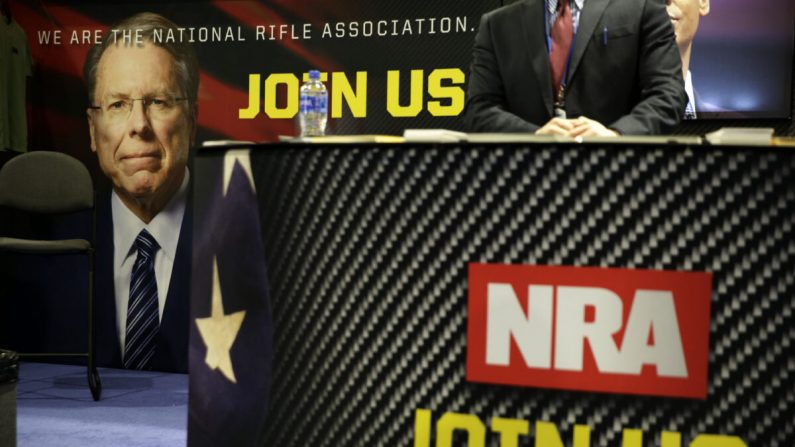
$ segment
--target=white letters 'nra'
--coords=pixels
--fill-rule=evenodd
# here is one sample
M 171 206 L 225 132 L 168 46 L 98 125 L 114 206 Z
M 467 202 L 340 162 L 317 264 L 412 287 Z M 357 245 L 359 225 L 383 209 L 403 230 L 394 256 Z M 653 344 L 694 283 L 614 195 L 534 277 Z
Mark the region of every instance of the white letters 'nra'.
M 487 293 L 487 321 L 486 364 L 506 366 L 510 364 L 511 337 L 515 342 L 528 368 L 550 369 L 552 364 L 553 304 L 556 304 L 555 317 L 554 369 L 566 371 L 583 371 L 584 342 L 588 341 L 599 372 L 640 375 L 643 365 L 655 365 L 658 377 L 684 378 L 688 376 L 681 337 L 675 309 L 673 295 L 670 291 L 636 290 L 620 348 L 615 342 L 614 335 L 621 330 L 623 321 L 623 301 L 613 292 L 605 288 L 540 285 L 528 285 L 527 314 L 523 309 L 511 284 L 489 283 Z M 590 306 L 594 311 L 593 321 L 586 321 L 586 309 Z M 653 344 L 648 344 L 649 334 L 653 335 Z

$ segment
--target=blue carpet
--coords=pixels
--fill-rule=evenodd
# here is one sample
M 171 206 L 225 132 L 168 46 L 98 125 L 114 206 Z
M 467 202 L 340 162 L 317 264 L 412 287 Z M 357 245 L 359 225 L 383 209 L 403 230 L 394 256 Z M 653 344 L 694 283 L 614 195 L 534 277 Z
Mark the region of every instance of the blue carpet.
M 99 368 L 102 385 L 102 399 L 98 402 L 93 401 L 87 384 L 85 367 L 24 362 L 20 366 L 19 382 L 17 387 L 18 447 L 61 446 L 67 447 L 104 446 L 185 446 L 187 435 L 188 375 Z

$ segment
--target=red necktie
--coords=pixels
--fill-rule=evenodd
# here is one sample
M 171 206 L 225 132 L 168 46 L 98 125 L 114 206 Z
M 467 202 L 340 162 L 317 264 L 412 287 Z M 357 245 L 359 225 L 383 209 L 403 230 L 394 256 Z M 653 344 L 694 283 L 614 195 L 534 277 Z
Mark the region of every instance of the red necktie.
M 570 5 L 568 0 L 559 0 L 562 5 L 559 9 L 558 15 L 550 32 L 551 47 L 550 52 L 550 63 L 552 78 L 552 83 L 553 93 L 556 99 L 559 93 L 562 81 L 565 74 L 567 61 L 573 37 L 573 26 Z

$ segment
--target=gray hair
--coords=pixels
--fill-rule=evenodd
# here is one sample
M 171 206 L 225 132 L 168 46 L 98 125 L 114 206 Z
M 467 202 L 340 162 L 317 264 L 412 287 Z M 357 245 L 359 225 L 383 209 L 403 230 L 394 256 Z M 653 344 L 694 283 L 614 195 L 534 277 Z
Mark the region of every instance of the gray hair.
M 180 27 L 165 17 L 154 13 L 146 12 L 137 14 L 126 19 L 111 28 L 113 30 L 118 30 L 116 34 L 108 33 L 101 43 L 91 48 L 86 59 L 83 69 L 84 79 L 87 85 L 89 102 L 94 105 L 98 66 L 103 53 L 111 46 L 120 43 L 132 45 L 132 41 L 126 41 L 118 37 L 123 31 L 130 31 L 134 33 L 140 33 L 145 41 L 167 50 L 173 58 L 175 74 L 181 95 L 194 102 L 198 95 L 199 73 L 198 63 L 195 51 L 192 46 L 178 38 L 173 40 L 165 39 L 159 39 L 155 40 L 154 36 L 158 32 L 162 37 L 163 31 L 170 31 L 178 36 Z

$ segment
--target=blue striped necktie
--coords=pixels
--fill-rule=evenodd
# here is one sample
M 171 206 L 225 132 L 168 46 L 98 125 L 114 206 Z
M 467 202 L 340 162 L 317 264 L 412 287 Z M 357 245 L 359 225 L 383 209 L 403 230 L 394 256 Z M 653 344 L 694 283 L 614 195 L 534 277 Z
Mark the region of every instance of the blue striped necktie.
M 155 350 L 156 338 L 159 328 L 158 294 L 154 266 L 154 256 L 159 247 L 155 238 L 144 228 L 137 237 L 134 245 L 137 251 L 137 257 L 133 266 L 131 277 L 127 317 L 126 337 L 123 363 L 125 368 L 132 369 L 150 369 L 150 362 Z

